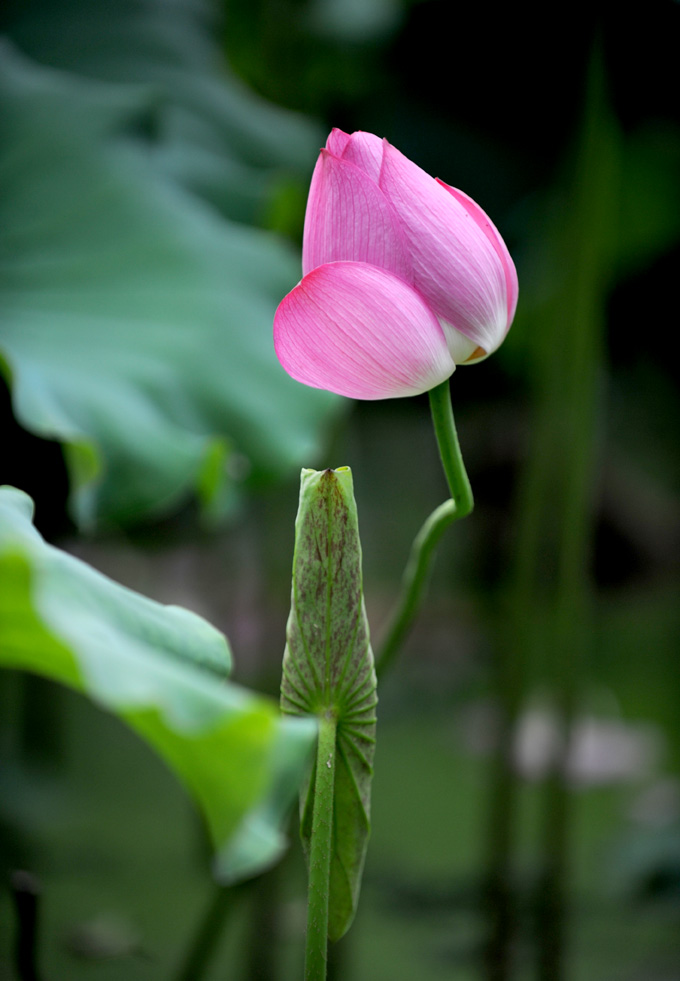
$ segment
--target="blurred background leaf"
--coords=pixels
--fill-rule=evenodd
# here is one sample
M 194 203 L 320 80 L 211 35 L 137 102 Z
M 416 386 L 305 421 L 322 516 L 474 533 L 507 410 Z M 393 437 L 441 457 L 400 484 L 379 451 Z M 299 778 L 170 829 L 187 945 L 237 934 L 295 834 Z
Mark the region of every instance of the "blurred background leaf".
M 217 855 L 216 874 L 227 882 L 254 875 L 278 859 L 286 843 L 281 826 L 292 803 L 317 732 L 313 720 L 282 720 L 274 704 L 226 681 L 232 662 L 225 637 L 197 616 L 182 608 L 160 605 L 113 582 L 78 560 L 46 544 L 32 525 L 32 501 L 19 490 L 0 488 L 0 666 L 31 671 L 79 690 L 129 724 L 157 750 L 202 807 Z
M 290 472 L 300 460 L 313 458 L 336 401 L 325 393 L 304 392 L 285 375 L 274 356 L 270 328 L 278 299 L 299 279 L 299 260 L 277 237 L 253 224 L 264 223 L 274 204 L 312 163 L 320 139 L 313 126 L 250 95 L 227 72 L 204 21 L 208 11 L 202 3 L 173 5 L 173 16 L 157 1 L 107 5 L 29 4 L 12 26 L 17 48 L 5 40 L 1 56 L 3 289 L 0 346 L 18 420 L 30 431 L 65 442 L 74 495 L 73 509 L 80 523 L 123 522 L 167 511 L 196 491 L 213 515 L 228 507 L 228 492 L 247 478 L 254 483 Z
M 227 218 L 260 224 L 274 185 L 287 175 L 306 176 L 323 133 L 311 121 L 259 98 L 230 71 L 218 44 L 220 24 L 219 5 L 206 0 L 120 0 L 103 6 L 98 0 L 69 0 L 59 5 L 50 0 L 33 0 L 29 3 L 8 4 L 6 15 L 8 32 L 20 50 L 35 61 L 83 79 L 98 80 L 118 86 L 122 98 L 126 89 L 143 89 L 154 108 L 150 112 L 147 154 L 161 171 L 216 206 Z

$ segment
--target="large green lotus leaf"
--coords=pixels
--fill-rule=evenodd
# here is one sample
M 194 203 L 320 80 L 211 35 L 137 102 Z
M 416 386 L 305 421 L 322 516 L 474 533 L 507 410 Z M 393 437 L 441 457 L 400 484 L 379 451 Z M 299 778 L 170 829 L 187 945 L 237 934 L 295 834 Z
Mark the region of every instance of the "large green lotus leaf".
M 34 0 L 15 6 L 11 16 L 6 18 L 8 32 L 20 49 L 37 62 L 85 77 L 112 82 L 152 85 L 157 94 L 153 148 L 154 162 L 167 173 L 206 198 L 232 218 L 249 222 L 261 215 L 271 192 L 286 173 L 309 174 L 324 135 L 304 117 L 271 105 L 248 90 L 227 68 L 219 44 L 223 26 L 218 19 L 218 4 L 208 0 L 100 0 Z
M 37 65 L 5 43 L 0 51 L 0 249 L 2 272 L 0 350 L 11 382 L 15 412 L 27 429 L 65 442 L 75 488 L 74 512 L 83 523 L 101 518 L 118 521 L 169 508 L 194 489 L 214 503 L 223 497 L 228 477 L 270 478 L 317 453 L 320 432 L 336 400 L 292 382 L 280 368 L 273 351 L 271 328 L 276 303 L 299 277 L 299 261 L 271 234 L 231 222 L 157 166 L 151 136 L 159 97 L 154 89 L 91 80 Z
M 183 609 L 156 603 L 111 581 L 81 561 L 45 543 L 32 524 L 32 502 L 22 491 L 0 487 L 0 666 L 25 669 L 69 685 L 128 722 L 159 752 L 197 801 L 206 819 L 217 854 L 217 873 L 225 882 L 251 875 L 275 861 L 286 844 L 281 825 L 297 791 L 316 732 L 314 720 L 281 719 L 275 704 L 227 681 L 232 659 L 224 636 L 199 617 Z

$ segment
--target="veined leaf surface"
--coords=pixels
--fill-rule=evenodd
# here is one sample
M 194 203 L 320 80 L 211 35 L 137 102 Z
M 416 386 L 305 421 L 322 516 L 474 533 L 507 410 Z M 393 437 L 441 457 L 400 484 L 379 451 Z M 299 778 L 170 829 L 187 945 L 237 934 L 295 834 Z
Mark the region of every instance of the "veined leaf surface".
M 370 792 L 376 731 L 376 680 L 362 590 L 361 550 L 350 468 L 334 470 L 302 472 L 299 510 L 297 515 L 291 611 L 287 631 L 287 644 L 284 657 L 281 705 L 285 713 L 301 716 L 332 713 L 337 721 L 333 825 L 330 889 L 329 938 L 337 941 L 346 931 L 355 915 L 370 827 Z M 305 851 L 309 851 L 314 801 L 314 779 L 311 773 L 301 794 L 301 833 Z
M 333 396 L 301 387 L 288 377 L 277 362 L 272 345 L 272 322 L 277 303 L 299 278 L 299 259 L 282 239 L 252 225 L 265 210 L 277 181 L 312 157 L 319 139 L 305 121 L 250 97 L 220 65 L 220 49 L 205 27 L 203 2 L 171 4 L 150 0 L 105 4 L 38 0 L 7 15 L 16 44 L 0 40 L 0 306 L 0 368 L 11 390 L 14 413 L 26 430 L 63 443 L 72 485 L 71 511 L 81 524 L 126 522 L 170 510 L 196 492 L 211 514 L 223 514 L 240 483 L 275 479 L 317 453 L 324 425 L 338 403 Z
M 282 719 L 273 703 L 227 681 L 232 659 L 224 636 L 198 616 L 181 608 L 161 605 L 119 585 L 77 559 L 45 543 L 32 524 L 32 502 L 22 491 L 0 487 L 0 666 L 29 670 L 71 686 L 126 721 L 157 750 L 201 806 L 216 850 L 216 872 L 224 882 L 251 876 L 277 859 L 286 843 L 281 825 L 294 798 L 316 735 L 314 720 Z

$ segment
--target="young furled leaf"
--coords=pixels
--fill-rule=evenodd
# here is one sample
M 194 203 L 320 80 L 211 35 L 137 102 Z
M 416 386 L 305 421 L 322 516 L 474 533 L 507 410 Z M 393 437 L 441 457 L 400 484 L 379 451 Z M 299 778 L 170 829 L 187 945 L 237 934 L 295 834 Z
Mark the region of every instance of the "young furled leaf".
M 330 866 L 329 938 L 336 941 L 346 932 L 355 914 L 370 827 L 370 789 L 375 741 L 376 679 L 363 598 L 360 541 L 350 468 L 320 471 L 303 470 L 296 531 L 291 608 L 283 666 L 281 703 L 284 713 L 332 718 L 337 726 L 335 748 L 325 765 L 335 768 Z M 309 860 L 315 787 L 313 771 L 301 793 L 301 837 Z

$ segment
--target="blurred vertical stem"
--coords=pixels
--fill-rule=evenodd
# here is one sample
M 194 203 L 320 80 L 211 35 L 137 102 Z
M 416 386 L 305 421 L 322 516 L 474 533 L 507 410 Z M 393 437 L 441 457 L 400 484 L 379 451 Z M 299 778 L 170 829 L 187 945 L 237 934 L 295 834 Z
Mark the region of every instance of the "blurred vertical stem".
M 203 981 L 212 965 L 217 953 L 217 949 L 222 939 L 225 924 L 230 914 L 240 903 L 245 894 L 251 890 L 254 879 L 246 882 L 228 886 L 214 885 L 210 899 L 185 952 L 176 976 L 176 981 Z
M 569 794 L 565 781 L 570 729 L 583 685 L 583 662 L 590 616 L 589 545 L 592 539 L 594 467 L 599 418 L 598 399 L 603 369 L 603 336 L 606 292 L 614 243 L 618 177 L 618 134 L 606 101 L 603 67 L 597 50 L 590 63 L 583 121 L 562 198 L 546 235 L 552 277 L 561 276 L 541 314 L 543 326 L 536 330 L 535 388 L 536 408 L 534 440 L 520 498 L 518 551 L 509 592 L 511 647 L 497 669 L 497 696 L 501 705 L 490 835 L 491 842 L 488 886 L 495 906 L 487 956 L 487 978 L 502 981 L 511 975 L 510 947 L 512 936 L 511 852 L 515 789 L 512 767 L 512 742 L 523 693 L 525 659 L 536 644 L 536 610 L 547 609 L 547 622 L 540 643 L 548 681 L 554 693 L 560 740 L 545 787 L 541 864 L 535 901 L 538 972 L 539 981 L 559 981 L 564 978 L 569 858 Z
M 286 867 L 284 862 L 275 866 L 258 879 L 253 890 L 249 928 L 246 945 L 245 969 L 243 973 L 243 981 L 275 981 L 281 974 L 279 966 L 280 957 L 279 932 L 281 908 L 280 884 L 282 869 Z
M 17 924 L 16 937 L 14 945 L 14 963 L 17 980 L 22 981 L 40 981 L 41 975 L 37 966 L 38 926 L 38 919 L 40 892 L 40 885 L 34 874 L 18 869 L 11 876 L 11 890 L 16 912 Z
M 590 546 L 593 536 L 593 494 L 596 475 L 595 460 L 599 426 L 599 397 L 604 371 L 603 337 L 605 326 L 606 298 L 615 239 L 619 176 L 619 135 L 607 101 L 603 64 L 599 49 L 594 52 L 589 69 L 586 104 L 569 204 L 571 219 L 564 225 L 564 253 L 568 271 L 560 304 L 559 332 L 564 342 L 561 357 L 552 352 L 553 377 L 560 372 L 563 382 L 562 430 L 560 434 L 564 452 L 561 478 L 562 494 L 557 544 L 556 595 L 551 624 L 554 638 L 552 683 L 557 694 L 562 746 L 547 781 L 543 833 L 543 864 L 536 900 L 539 981 L 560 981 L 566 974 L 566 932 L 569 855 L 569 794 L 566 780 L 571 726 L 583 686 L 587 631 L 591 619 Z

